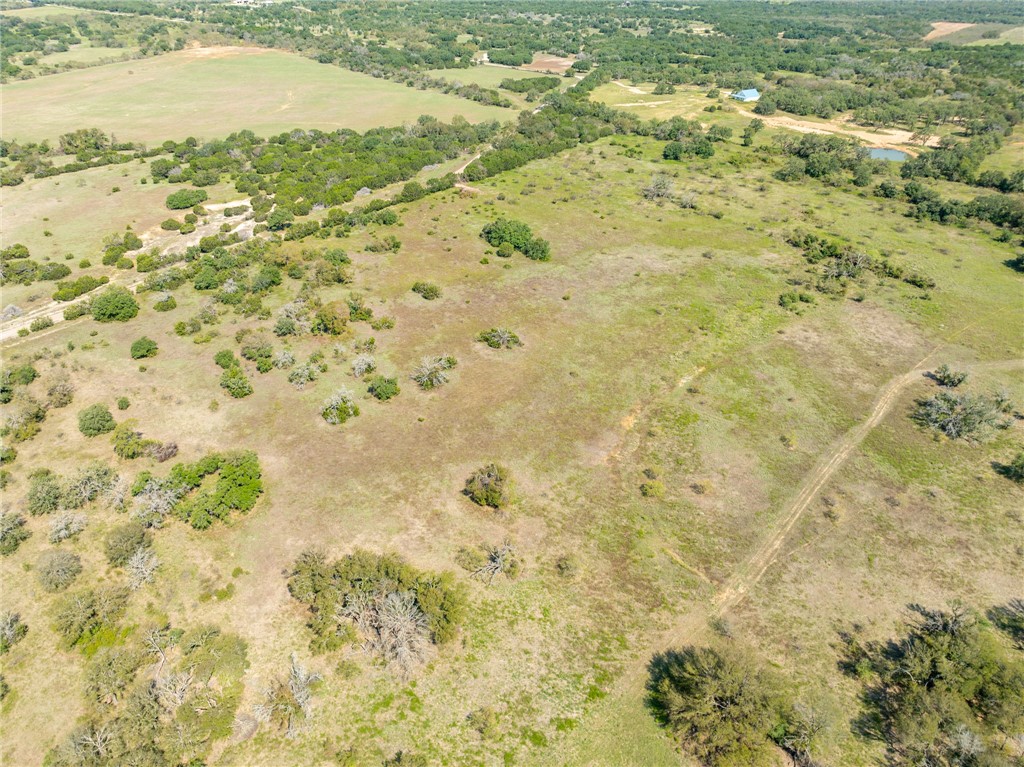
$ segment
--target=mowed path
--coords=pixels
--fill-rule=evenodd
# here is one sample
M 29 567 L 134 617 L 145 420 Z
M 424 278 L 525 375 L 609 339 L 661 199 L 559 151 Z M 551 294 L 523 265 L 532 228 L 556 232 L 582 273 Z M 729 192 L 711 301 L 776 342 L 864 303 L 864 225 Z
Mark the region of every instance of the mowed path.
M 802 481 L 796 493 L 768 537 L 745 562 L 740 565 L 724 587 L 705 605 L 695 606 L 679 616 L 630 664 L 604 702 L 596 717 L 601 723 L 590 722 L 589 731 L 614 730 L 607 719 L 622 708 L 615 702 L 630 699 L 636 702 L 627 705 L 640 706 L 648 676 L 648 662 L 658 653 L 698 642 L 709 630 L 709 622 L 742 603 L 778 558 L 790 533 L 806 512 L 813 500 L 827 483 L 846 462 L 870 433 L 889 413 L 905 389 L 921 380 L 930 368 L 929 364 L 944 347 L 938 346 L 906 373 L 894 377 L 881 390 L 866 418 L 843 434 L 828 450 Z M 958 366 L 969 373 L 1018 367 L 1024 370 L 1024 359 L 1008 359 Z M 960 335 L 970 328 L 965 328 L 955 335 Z

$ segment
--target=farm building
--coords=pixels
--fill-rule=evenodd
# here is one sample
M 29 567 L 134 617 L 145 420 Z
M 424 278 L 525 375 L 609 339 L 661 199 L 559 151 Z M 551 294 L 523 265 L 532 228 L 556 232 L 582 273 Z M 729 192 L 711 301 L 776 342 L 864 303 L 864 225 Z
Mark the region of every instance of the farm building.
M 746 89 L 732 93 L 731 98 L 744 102 L 756 102 L 760 97 L 760 92 L 756 89 Z

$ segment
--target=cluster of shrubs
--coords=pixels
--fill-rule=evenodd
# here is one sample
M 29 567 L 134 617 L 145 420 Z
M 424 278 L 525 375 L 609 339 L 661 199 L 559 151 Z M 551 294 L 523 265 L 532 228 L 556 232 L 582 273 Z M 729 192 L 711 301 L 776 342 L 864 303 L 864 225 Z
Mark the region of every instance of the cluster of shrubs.
M 421 281 L 418 281 L 413 284 L 411 290 L 427 300 L 433 300 L 439 298 L 442 293 L 441 288 L 435 284 Z
M 0 285 L 13 284 L 29 285 L 35 281 L 58 281 L 72 273 L 70 269 L 66 264 L 52 262 L 40 263 L 30 259 L 30 252 L 26 246 L 16 243 L 0 251 Z
M 497 249 L 496 254 L 501 257 L 511 257 L 514 251 L 518 251 L 532 260 L 545 261 L 550 260 L 550 246 L 547 241 L 534 236 L 529 226 L 523 222 L 511 219 L 500 218 L 484 226 L 481 236 L 491 245 Z
M 311 646 L 315 653 L 331 651 L 360 640 L 387 661 L 409 669 L 424 659 L 433 646 L 453 641 L 466 609 L 465 595 L 450 573 L 436 574 L 419 571 L 395 555 L 382 555 L 358 551 L 331 562 L 319 551 L 304 552 L 296 562 L 288 582 L 290 595 L 310 608 L 309 626 L 313 634 Z
M 844 634 L 845 650 L 842 669 L 864 684 L 864 720 L 873 723 L 865 732 L 886 745 L 891 765 L 1008 765 L 1005 747 L 1019 725 L 1024 701 L 1024 605 L 1018 600 L 989 611 L 989 624 L 974 612 L 954 604 L 949 611 L 931 610 L 914 604 L 904 634 L 888 642 L 861 642 L 856 632 Z M 656 717 L 700 763 L 716 767 L 777 762 L 780 749 L 795 765 L 817 765 L 826 745 L 828 731 L 839 724 L 832 713 L 793 697 L 788 681 L 759 664 L 749 652 L 730 642 L 720 647 L 690 647 L 657 655 L 650 664 L 649 702 Z M 1006 633 L 1016 647 L 998 637 L 997 629 Z
M 166 199 L 165 203 L 167 208 L 171 210 L 180 210 L 193 208 L 209 199 L 206 191 L 202 189 L 181 189 L 170 194 Z
M 57 283 L 56 290 L 52 296 L 53 300 L 64 302 L 73 300 L 109 282 L 109 276 L 94 277 L 89 275 L 83 275 L 72 281 L 62 281 Z
M 79 646 L 87 657 L 83 688 L 87 710 L 69 734 L 46 754 L 45 763 L 54 767 L 74 767 L 85 764 L 95 767 L 115 767 L 128 764 L 144 764 L 154 767 L 203 762 L 217 741 L 230 736 L 244 687 L 242 679 L 248 665 L 246 642 L 211 625 L 199 625 L 184 631 L 165 622 L 149 625 L 134 634 L 118 626 L 129 599 L 126 587 L 107 587 L 69 596 L 59 607 L 59 628 L 67 646 Z M 161 676 L 156 682 L 145 671 L 152 653 L 159 655 Z
M 234 512 L 245 514 L 253 508 L 263 491 L 262 474 L 257 455 L 251 451 L 210 454 L 196 462 L 175 464 L 166 478 L 160 479 L 148 472 L 142 472 L 133 483 L 130 494 L 137 499 L 134 516 L 147 527 L 160 527 L 167 515 L 173 515 L 200 531 L 209 528 L 215 520 L 227 521 Z M 216 479 L 211 483 L 207 478 L 214 475 Z
M 865 272 L 871 272 L 881 278 L 896 279 L 925 290 L 935 287 L 935 282 L 931 278 L 916 272 L 909 272 L 886 257 L 873 257 L 848 245 L 810 233 L 798 231 L 786 239 L 790 244 L 801 249 L 806 260 L 812 264 L 821 266 L 821 277 L 813 286 L 820 292 L 831 294 L 844 294 L 849 280 L 858 278 Z M 797 301 L 806 301 L 797 295 Z

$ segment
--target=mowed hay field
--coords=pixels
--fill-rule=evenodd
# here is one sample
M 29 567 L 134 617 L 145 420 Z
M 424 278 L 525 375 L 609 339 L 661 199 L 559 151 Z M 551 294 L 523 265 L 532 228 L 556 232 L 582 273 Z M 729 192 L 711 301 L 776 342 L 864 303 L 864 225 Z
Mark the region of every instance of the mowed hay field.
M 188 49 L 140 61 L 123 62 L 3 85 L 4 112 L 3 137 L 8 140 L 37 141 L 83 127 L 97 127 L 122 139 L 155 143 L 170 139 L 214 139 L 247 128 L 261 135 L 272 135 L 297 127 L 330 130 L 349 128 L 361 131 L 383 125 L 397 125 L 428 113 L 446 121 L 459 114 L 472 121 L 513 119 L 512 111 L 428 91 L 421 91 L 333 66 L 323 65 L 297 55 L 257 48 L 214 47 Z
M 1014 249 L 981 233 L 908 220 L 903 205 L 812 182 L 784 185 L 771 178 L 773 166 L 732 140 L 709 161 L 662 163 L 660 141 L 610 138 L 478 183 L 478 194 L 450 191 L 397 207 L 401 228 L 369 226 L 344 239 L 286 244 L 291 252 L 322 245 L 343 247 L 353 259 L 353 284 L 324 290 L 325 301 L 360 293 L 377 315 L 396 318 L 392 331 L 355 323 L 336 355 L 337 338 L 273 339 L 300 359 L 322 350 L 329 368 L 316 382 L 296 391 L 280 369 L 261 375 L 246 365 L 255 393 L 233 401 L 219 387 L 215 351 L 236 348 L 235 332 L 264 323 L 226 313 L 211 343 L 199 344 L 170 330 L 209 300 L 186 286 L 176 291 L 177 309 L 162 315 L 151 308 L 158 295 L 143 294 L 141 315 L 123 326 L 77 321 L 19 341 L 8 354 L 15 363 L 39 354 L 40 379 L 64 367 L 79 386 L 73 406 L 50 413 L 38 438 L 20 445 L 11 497 L 24 496 L 27 470 L 45 465 L 61 473 L 91 458 L 113 463 L 126 475 L 163 467 L 114 459 L 107 438 L 86 439 L 78 432 L 74 414 L 87 404 L 130 398 L 128 411 L 148 438 L 177 441 L 184 461 L 216 449 L 248 448 L 259 452 L 268 491 L 250 515 L 199 533 L 175 521 L 155 534 L 162 567 L 155 583 L 134 596 L 126 626 L 166 617 L 177 627 L 208 620 L 243 636 L 250 650 L 243 710 L 249 710 L 266 682 L 286 669 L 290 652 L 326 678 L 314 698 L 314 726 L 292 739 L 266 729 L 244 742 L 227 742 L 208 760 L 211 765 L 326 765 L 354 745 L 365 765 L 404 748 L 446 764 L 680 765 L 681 758 L 644 707 L 645 664 L 656 649 L 709 640 L 710 605 L 784 520 L 792 498 L 839 439 L 867 417 L 885 384 L 928 360 L 963 365 L 1021 359 L 1020 278 L 1003 264 Z M 827 764 L 877 765 L 882 747 L 851 735 L 859 688 L 836 670 L 838 632 L 858 621 L 883 638 L 911 599 L 937 607 L 956 596 L 983 607 L 1019 595 L 1022 491 L 990 468 L 1022 441 L 1020 424 L 985 446 L 941 444 L 908 421 L 913 399 L 935 389 L 923 376 L 915 379 L 825 489 L 799 522 L 749 599 L 726 614 L 737 642 L 754 646 L 806 695 L 836 712 L 822 759 Z M 359 548 L 400 553 L 421 568 L 455 571 L 470 591 L 470 609 L 459 639 L 408 680 L 385 670 L 357 649 L 311 656 L 306 611 L 287 595 L 285 571 L 311 545 L 338 556 Z M 39 644 L 33 653 L 15 647 L 4 672 L 16 695 L 0 712 L 5 730 L 31 734 L 3 744 L 6 763 L 33 764 L 74 725 L 77 702 L 53 710 L 59 688 L 83 686 L 84 657 L 59 648 L 50 603 L 27 568 L 46 547 L 45 520 L 32 518 L 33 537 L 0 563 L 13 608 L 23 614 Z M 826 233 L 931 276 L 938 286 L 927 294 L 902 282 L 866 277 L 859 297 L 817 300 L 795 315 L 777 301 L 810 267 L 784 237 L 798 227 Z M 553 245 L 550 263 L 497 258 L 477 235 L 498 215 L 524 220 Z M 518 501 L 502 515 L 473 505 L 460 492 L 468 472 L 492 459 L 508 465 L 517 484 Z M 487 586 L 458 567 L 458 549 L 508 538 L 524 560 L 522 575 Z M 376 402 L 349 372 L 353 342 L 372 336 L 379 370 L 398 377 L 403 391 L 392 402 Z M 96 511 L 81 539 L 64 545 L 87 556 L 79 586 L 114 579 L 98 552 L 116 514 Z M 459 359 L 449 385 L 421 393 L 407 377 L 421 355 L 448 353 Z M 668 171 L 676 190 L 696 193 L 696 210 L 645 202 L 638 191 L 656 171 Z M 343 385 L 354 392 L 363 412 L 341 427 L 329 427 L 317 414 L 323 399 Z M 1009 388 L 1024 403 L 1018 367 L 980 369 L 969 386 Z M 472 339 L 495 325 L 517 331 L 525 346 L 497 352 Z M 485 705 L 498 712 L 497 732 L 483 739 L 466 717 Z M 127 349 L 142 334 L 159 342 L 161 352 L 140 368 Z M 397 253 L 365 253 L 369 241 L 393 232 L 403 243 Z M 274 310 L 295 296 L 301 282 L 290 278 L 266 302 Z M 414 280 L 436 282 L 444 295 L 428 302 L 409 291 Z M 646 469 L 665 483 L 664 498 L 641 497 Z M 561 575 L 555 563 L 569 554 L 576 574 Z M 58 663 L 66 672 L 59 681 L 43 670 Z

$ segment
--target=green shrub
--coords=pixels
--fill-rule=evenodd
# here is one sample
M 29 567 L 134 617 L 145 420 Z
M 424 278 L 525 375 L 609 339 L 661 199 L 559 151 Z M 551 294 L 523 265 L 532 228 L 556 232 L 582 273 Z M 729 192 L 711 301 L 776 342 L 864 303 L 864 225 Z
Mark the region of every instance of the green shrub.
M 130 406 L 130 400 L 126 397 L 119 397 L 116 403 L 118 410 L 122 411 L 127 410 Z
M 163 230 L 170 231 L 176 231 L 180 230 L 182 226 L 182 222 L 178 221 L 178 219 L 170 218 L 163 221 L 160 226 Z
M 6 465 L 15 461 L 17 457 L 17 452 L 15 448 L 10 446 L 2 446 L 0 449 L 0 465 Z
M 64 309 L 63 316 L 65 320 L 72 320 L 91 314 L 91 302 L 87 301 L 83 301 L 69 306 Z
M 138 314 L 139 306 L 131 292 L 127 289 L 122 287 L 111 287 L 95 297 L 92 302 L 92 315 L 98 322 L 106 322 L 117 321 L 122 322 L 130 320 Z
M 153 308 L 159 312 L 165 312 L 176 308 L 177 304 L 174 296 L 169 295 L 154 304 Z
M 368 392 L 377 399 L 381 401 L 386 401 L 396 396 L 400 393 L 400 388 L 396 378 L 389 378 L 382 375 L 377 375 L 369 382 Z
M 207 191 L 200 189 L 183 189 L 170 194 L 166 199 L 166 208 L 173 210 L 179 210 L 191 208 L 207 200 L 208 196 Z
M 431 643 L 442 644 L 453 640 L 466 611 L 465 593 L 449 573 L 437 574 L 421 572 L 394 555 L 380 555 L 359 550 L 336 561 L 329 563 L 323 555 L 313 551 L 305 552 L 298 558 L 288 583 L 289 591 L 293 597 L 310 608 L 309 626 L 315 634 L 311 644 L 314 653 L 337 649 L 354 638 L 354 625 L 367 626 L 368 632 L 363 638 L 369 647 L 386 661 L 407 669 L 425 656 Z M 399 631 L 380 634 L 373 629 L 392 617 L 400 620 Z M 347 605 L 351 608 L 343 613 L 341 608 Z
M 660 480 L 653 479 L 640 484 L 640 492 L 644 497 L 653 498 L 660 498 L 664 496 L 666 489 L 664 485 Z
M 505 241 L 498 246 L 496 252 L 496 256 L 504 258 L 510 258 L 515 252 L 514 246 L 509 242 Z
M 24 541 L 31 536 L 31 532 L 27 529 L 25 519 L 21 514 L 5 511 L 0 513 L 0 555 L 7 556 L 14 553 Z
M 51 295 L 54 300 L 63 302 L 70 301 L 103 285 L 109 283 L 109 278 L 105 276 L 99 278 L 88 275 L 83 275 L 75 280 L 68 282 L 57 282 L 57 290 Z
M 951 369 L 948 364 L 943 364 L 932 373 L 933 379 L 941 386 L 948 388 L 955 388 L 965 382 L 968 377 L 968 373 L 964 371 L 958 371 Z
M 54 323 L 53 319 L 49 317 L 41 317 L 32 321 L 29 327 L 31 332 L 37 332 L 52 327 Z
M 441 288 L 435 284 L 421 281 L 416 281 L 410 290 L 427 300 L 433 300 L 439 298 L 442 293 Z
M 24 364 L 13 368 L 9 368 L 8 378 L 9 384 L 27 386 L 33 382 L 38 376 L 38 371 L 30 364 Z
M 503 328 L 493 328 L 482 332 L 476 337 L 476 340 L 487 344 L 490 348 L 501 349 L 509 349 L 521 346 L 523 345 L 517 334 L 510 330 Z
M 116 426 L 115 420 L 107 407 L 101 404 L 93 404 L 78 413 L 78 423 L 80 432 L 89 438 L 113 431 Z
M 500 218 L 484 226 L 480 234 L 491 246 L 500 248 L 503 243 L 507 243 L 516 250 L 522 251 L 532 238 L 532 232 L 529 226 L 521 221 Z
M 137 423 L 133 418 L 119 423 L 112 434 L 112 444 L 114 453 L 123 459 L 134 460 L 146 454 L 148 450 L 158 444 L 155 440 L 144 439 L 141 433 L 135 429 Z
M 224 370 L 220 380 L 220 386 L 228 391 L 229 395 L 235 398 L 243 398 L 253 393 L 253 389 L 243 370 L 237 366 L 233 366 Z
M 158 351 L 158 346 L 156 342 L 144 336 L 133 342 L 130 349 L 131 359 L 142 359 L 156 356 Z
M 329 424 L 336 425 L 344 423 L 351 418 L 359 415 L 359 408 L 355 403 L 351 394 L 347 389 L 340 389 L 326 399 L 321 407 L 321 415 Z
M 224 370 L 239 366 L 240 362 L 231 350 L 225 349 L 217 352 L 214 356 L 215 363 Z
M 464 492 L 475 504 L 499 509 L 504 508 L 510 502 L 512 493 L 512 485 L 508 470 L 504 467 L 495 463 L 490 463 L 474 472 L 466 481 Z
M 63 491 L 57 476 L 48 470 L 41 470 L 31 476 L 25 505 L 32 516 L 38 516 L 53 513 L 62 507 Z

